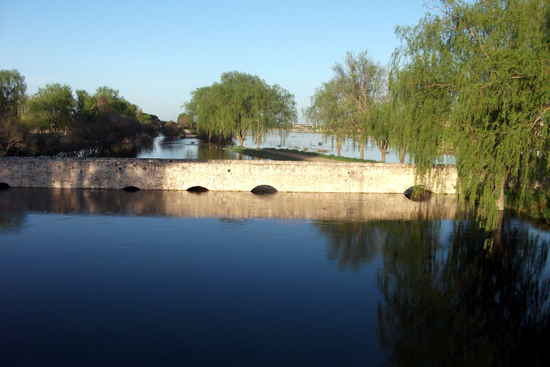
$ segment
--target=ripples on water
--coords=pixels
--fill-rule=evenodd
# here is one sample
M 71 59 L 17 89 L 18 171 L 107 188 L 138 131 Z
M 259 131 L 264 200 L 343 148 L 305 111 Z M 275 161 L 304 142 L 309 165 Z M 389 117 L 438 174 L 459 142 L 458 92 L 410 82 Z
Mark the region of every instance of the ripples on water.
M 179 365 L 344 366 L 357 365 L 512 366 L 545 365 L 550 343 L 549 266 L 549 233 L 513 216 L 504 216 L 502 233 L 490 250 L 484 249 L 485 235 L 467 215 L 461 212 L 451 197 L 436 197 L 425 203 L 410 202 L 401 195 L 323 194 L 284 194 L 257 196 L 250 193 L 127 192 L 102 190 L 9 189 L 0 192 L 0 365 L 46 365 Z

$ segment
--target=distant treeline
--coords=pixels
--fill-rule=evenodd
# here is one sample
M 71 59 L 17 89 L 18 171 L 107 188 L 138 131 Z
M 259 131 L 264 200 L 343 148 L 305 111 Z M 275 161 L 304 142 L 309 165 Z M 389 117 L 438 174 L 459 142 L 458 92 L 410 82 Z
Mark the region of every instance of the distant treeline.
M 74 94 L 70 86 L 57 83 L 48 84 L 33 95 L 27 96 L 25 78 L 16 70 L 0 70 L 0 155 L 57 155 L 116 156 L 133 155 L 141 140 L 154 138 L 161 132 L 168 137 L 179 137 L 184 131 L 173 121 L 163 122 L 155 115 L 145 113 L 136 105 L 129 102 L 115 90 L 106 86 L 99 87 L 93 95 L 84 90 L 77 90 Z

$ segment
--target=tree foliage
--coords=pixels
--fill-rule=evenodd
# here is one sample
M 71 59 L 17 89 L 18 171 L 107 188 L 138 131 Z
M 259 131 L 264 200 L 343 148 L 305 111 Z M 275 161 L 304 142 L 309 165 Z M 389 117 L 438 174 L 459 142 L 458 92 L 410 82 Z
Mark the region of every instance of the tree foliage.
M 143 113 L 139 107 L 130 103 L 119 95 L 119 91 L 105 86 L 97 88 L 96 92 L 92 95 L 82 90 L 77 91 L 75 128 L 71 131 L 71 137 L 76 146 L 74 149 L 87 149 L 91 154 L 104 155 L 112 155 L 133 148 L 135 140 L 141 136 L 148 138 L 155 136 L 155 131 L 161 128 L 143 116 L 152 117 Z M 143 123 L 137 119 L 142 118 Z
M 8 113 L 2 113 L 0 116 L 0 156 L 8 155 L 10 152 L 18 152 L 26 147 L 26 130 L 15 115 Z
M 93 95 L 84 90 L 76 90 L 74 94 L 70 86 L 57 83 L 48 84 L 29 97 L 25 93 L 26 89 L 25 78 L 16 70 L 0 70 L 0 155 L 27 154 L 54 155 L 58 154 L 69 155 L 119 155 L 134 154 L 136 140 L 143 138 L 154 138 L 162 126 L 157 116 L 143 113 L 141 109 L 120 96 L 119 91 L 106 86 L 99 87 Z
M 0 70 L 0 116 L 7 112 L 15 117 L 18 117 L 22 111 L 26 98 L 26 91 L 27 87 L 25 81 L 25 77 L 21 75 L 18 70 L 14 69 L 10 70 Z
M 348 52 L 342 63 L 336 63 L 333 68 L 334 76 L 328 83 L 324 83 L 311 98 L 311 106 L 303 110 L 307 121 L 316 124 L 326 136 L 336 138 L 338 156 L 342 144 L 345 139 L 350 139 L 360 147 L 361 160 L 364 158 L 364 148 L 369 138 L 375 140 L 382 154 L 382 159 L 384 163 L 389 141 L 389 132 L 386 121 L 384 120 L 388 98 L 387 89 L 387 76 L 386 69 L 369 57 L 367 50 L 356 54 Z
M 23 110 L 26 99 L 26 87 L 25 78 L 15 69 L 10 70 L 0 70 L 0 156 L 7 155 L 10 151 L 15 152 L 25 148 L 25 138 L 26 132 L 20 121 L 20 115 Z
M 163 125 L 162 130 L 162 134 L 167 138 L 177 138 L 181 136 L 184 132 L 182 127 L 175 122 L 173 121 L 168 121 Z
M 238 139 L 241 147 L 247 135 L 254 133 L 258 144 L 265 136 L 265 132 L 272 129 L 277 129 L 283 132 L 288 130 L 297 119 L 294 96 L 284 89 L 277 85 L 271 86 L 257 76 L 234 71 L 222 74 L 221 81 L 210 86 L 199 88 L 192 92 L 192 99 L 183 105 L 188 116 L 187 120 L 195 122 L 199 132 L 207 136 L 210 140 L 216 139 L 220 141 L 230 139 L 235 135 Z
M 402 27 L 397 29 L 403 45 L 395 54 L 392 89 L 401 107 L 402 117 L 410 128 L 408 140 L 411 155 L 420 169 L 442 161 L 442 153 L 450 148 L 454 151 L 459 177 L 459 191 L 463 197 L 479 203 L 480 215 L 487 219 L 488 228 L 496 226 L 498 209 L 503 210 L 505 184 L 511 184 L 523 191 L 533 187 L 543 168 L 547 174 L 549 142 L 548 118 L 550 107 L 550 58 L 548 13 L 550 5 L 546 0 L 495 0 L 474 2 L 442 0 L 435 3 L 432 14 L 427 14 L 416 27 Z
M 396 28 L 402 44 L 393 55 L 388 81 L 383 67 L 371 60 L 365 51 L 355 55 L 349 52 L 343 62 L 334 66 L 334 77 L 317 90 L 311 98 L 311 106 L 304 110 L 305 119 L 317 125 L 326 136 L 336 138 L 338 152 L 343 141 L 349 138 L 362 147 L 367 136 L 376 141 L 383 156 L 388 148 L 400 152 L 400 161 L 404 162 L 406 148 L 411 162 L 416 163 L 419 178 L 424 179 L 434 164 L 448 163 L 453 158 L 456 162 L 459 174 L 458 192 L 462 197 L 478 204 L 478 212 L 488 229 L 494 228 L 498 218 L 497 211 L 503 209 L 505 188 L 527 198 L 531 190 L 547 180 L 550 164 L 548 159 L 549 143 L 550 87 L 550 4 L 548 0 L 437 0 L 432 2 L 431 11 L 415 26 Z
M 337 155 L 340 156 L 340 150 L 343 143 L 349 135 L 345 121 L 346 115 L 342 100 L 342 95 L 339 90 L 337 82 L 333 79 L 328 82 L 324 83 L 321 87 L 317 88 L 315 94 L 310 97 L 311 105 L 303 110 L 305 119 L 310 123 L 315 125 L 322 133 L 327 138 L 336 138 Z
M 124 115 L 129 118 L 136 119 L 139 107 L 129 102 L 123 97 L 119 95 L 119 91 L 106 86 L 102 86 L 98 87 L 94 96 L 96 98 L 98 106 L 100 109 L 108 107 L 110 110 L 122 115 Z
M 382 103 L 387 102 L 387 76 L 386 69 L 369 57 L 367 50 L 356 54 L 348 52 L 342 64 L 338 63 L 333 67 L 336 82 L 343 95 L 343 103 L 347 113 L 347 129 L 351 138 L 360 146 L 362 160 L 364 156 L 364 147 L 369 137 L 375 140 L 382 155 L 382 161 L 384 163 L 389 141 L 389 135 L 386 128 L 387 122 L 382 119 Z
M 443 162 L 443 152 L 450 150 L 454 151 L 459 177 L 459 192 L 463 197 L 479 203 L 479 211 L 489 229 L 495 227 L 497 220 L 497 210 L 503 208 L 505 184 L 513 185 L 523 191 L 533 187 L 541 173 L 547 175 L 549 167 L 547 156 L 549 149 L 550 79 L 549 0 L 491 0 L 471 2 L 460 0 L 441 0 L 435 2 L 432 9 L 416 26 L 396 28 L 402 43 L 393 60 L 391 89 L 397 111 L 408 130 L 406 140 L 409 153 L 420 170 L 425 170 L 434 164 Z
M 26 108 L 26 114 L 25 118 L 27 122 L 31 127 L 41 131 L 57 132 L 66 130 L 72 127 L 76 104 L 73 96 L 71 87 L 67 85 L 62 85 L 57 82 L 52 84 L 48 84 L 43 88 L 38 88 L 38 92 L 29 98 Z

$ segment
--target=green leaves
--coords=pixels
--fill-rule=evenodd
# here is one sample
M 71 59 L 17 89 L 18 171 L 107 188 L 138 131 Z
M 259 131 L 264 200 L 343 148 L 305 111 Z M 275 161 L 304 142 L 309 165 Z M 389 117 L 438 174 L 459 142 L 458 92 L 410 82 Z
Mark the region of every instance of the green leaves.
M 326 136 L 335 137 L 339 146 L 345 139 L 350 139 L 361 147 L 361 160 L 363 156 L 363 149 L 369 137 L 373 138 L 379 146 L 384 162 L 389 136 L 387 126 L 385 106 L 388 102 L 386 69 L 369 57 L 366 50 L 356 55 L 350 52 L 345 56 L 343 64 L 337 63 L 333 68 L 334 76 L 328 83 L 324 83 L 311 98 L 311 106 L 303 110 L 307 121 L 318 126 Z
M 211 86 L 199 88 L 192 92 L 192 100 L 183 104 L 188 116 L 197 123 L 197 130 L 212 139 L 216 138 L 220 141 L 237 137 L 241 146 L 247 135 L 254 132 L 259 143 L 268 129 L 277 129 L 281 131 L 287 131 L 297 119 L 294 96 L 279 86 L 270 86 L 259 77 L 235 71 L 222 74 L 220 83 L 215 83 Z
M 8 113 L 16 117 L 22 112 L 26 98 L 26 88 L 25 77 L 21 75 L 15 68 L 11 70 L 0 70 L 0 115 Z
M 43 88 L 38 88 L 38 92 L 29 98 L 27 105 L 27 112 L 26 119 L 29 125 L 41 131 L 47 131 L 54 132 L 63 131 L 71 127 L 73 123 L 73 117 L 76 106 L 76 101 L 74 100 L 71 87 L 67 85 L 62 85 L 58 83 L 48 84 Z
M 396 29 L 403 43 L 394 56 L 390 86 L 396 112 L 400 114 L 408 132 L 404 140 L 415 163 L 421 171 L 442 160 L 442 152 L 450 149 L 454 151 L 460 182 L 460 195 L 479 204 L 479 212 L 488 229 L 496 228 L 497 199 L 502 206 L 504 185 L 514 184 L 518 190 L 528 190 L 534 183 L 533 177 L 548 160 L 549 143 L 548 124 L 550 93 L 550 51 L 547 40 L 549 3 L 545 0 L 497 0 L 474 2 L 441 0 L 436 2 L 433 15 L 429 14 L 415 27 L 405 27 Z

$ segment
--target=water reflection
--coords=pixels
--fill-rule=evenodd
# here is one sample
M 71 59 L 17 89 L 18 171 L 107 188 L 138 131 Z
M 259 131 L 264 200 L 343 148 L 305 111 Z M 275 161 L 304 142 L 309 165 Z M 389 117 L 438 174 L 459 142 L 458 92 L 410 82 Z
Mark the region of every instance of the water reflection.
M 158 214 L 171 216 L 196 218 L 203 217 L 232 218 L 293 218 L 323 220 L 366 221 L 377 220 L 410 220 L 418 217 L 437 218 L 453 218 L 460 213 L 459 206 L 453 196 L 434 196 L 431 200 L 421 203 L 411 202 L 402 195 L 391 194 L 325 193 L 277 193 L 273 195 L 257 195 L 246 192 L 227 192 L 207 191 L 199 195 L 185 191 L 162 191 L 142 190 L 134 192 L 128 192 L 121 190 L 86 190 L 23 188 L 13 188 L 0 191 L 0 213 L 7 211 L 12 214 L 16 210 L 25 210 L 64 213 L 86 213 L 132 215 L 138 216 Z
M 318 227 L 318 229 L 327 239 L 327 256 L 331 259 L 337 261 L 342 269 L 348 267 L 357 272 L 364 265 L 370 262 L 381 253 L 381 250 L 386 238 L 387 233 L 384 229 L 384 222 L 335 221 L 317 221 L 313 223 Z
M 17 232 L 19 228 L 21 228 L 24 223 L 25 215 L 26 212 L 19 209 L 19 210 L 10 211 L 8 210 L 0 210 L 0 230 L 5 233 L 12 232 Z
M 177 139 L 172 140 L 166 139 L 162 136 L 159 136 L 142 147 L 141 151 L 136 158 L 165 158 L 188 159 L 258 159 L 227 151 L 215 144 L 211 144 L 195 138 Z M 260 146 L 262 148 L 296 149 L 311 152 L 315 152 L 330 155 L 336 155 L 336 147 L 333 141 L 329 139 L 324 139 L 323 134 L 314 133 L 290 132 L 286 139 L 282 140 L 277 132 L 271 132 Z M 360 149 L 351 143 L 345 143 L 341 150 L 341 155 L 345 157 L 360 158 Z M 369 143 L 365 148 L 365 159 L 380 161 L 381 155 L 376 144 Z M 388 151 L 386 158 L 386 163 L 398 163 L 399 159 L 398 155 Z M 256 141 L 252 138 L 248 138 L 244 140 L 244 146 L 248 148 L 256 148 Z
M 1 299 L 0 318 L 0 355 L 15 361 L 42 361 L 81 362 L 83 354 L 97 365 L 127 360 L 127 365 L 162 361 L 174 365 L 194 364 L 317 365 L 381 365 L 412 366 L 472 366 L 543 365 L 548 361 L 550 340 L 550 233 L 506 215 L 492 249 L 484 248 L 486 234 L 458 206 L 452 197 L 435 196 L 419 204 L 399 195 L 333 194 L 279 194 L 258 196 L 251 193 L 209 192 L 198 195 L 186 192 L 91 190 L 12 189 L 0 191 Z M 111 359 L 98 352 L 108 348 Z
M 384 299 L 378 306 L 378 339 L 382 347 L 392 352 L 388 365 L 406 366 L 544 366 L 550 359 L 550 294 L 549 233 L 540 232 L 512 217 L 506 215 L 490 249 L 485 246 L 488 235 L 473 221 L 465 219 L 457 220 L 430 220 L 420 217 L 412 221 L 346 222 L 320 221 L 314 223 L 327 239 L 327 255 L 342 267 L 356 271 L 381 255 L 383 265 L 378 269 L 377 284 Z
M 396 365 L 419 366 L 431 365 L 438 366 L 487 366 L 544 365 L 549 359 L 550 331 L 549 278 L 545 271 L 547 265 L 549 244 L 516 221 L 506 217 L 503 222 L 501 241 L 490 250 L 484 249 L 485 233 L 472 221 L 445 222 L 425 220 L 395 223 L 387 230 L 383 250 L 384 265 L 378 272 L 378 286 L 384 297 L 378 308 L 378 338 L 383 347 L 392 351 L 391 363 Z
M 188 159 L 224 159 L 241 160 L 258 159 L 225 150 L 221 147 L 215 144 L 211 144 L 195 138 L 179 139 L 165 139 L 161 136 L 151 141 L 149 145 L 142 148 L 136 158 L 165 158 Z

